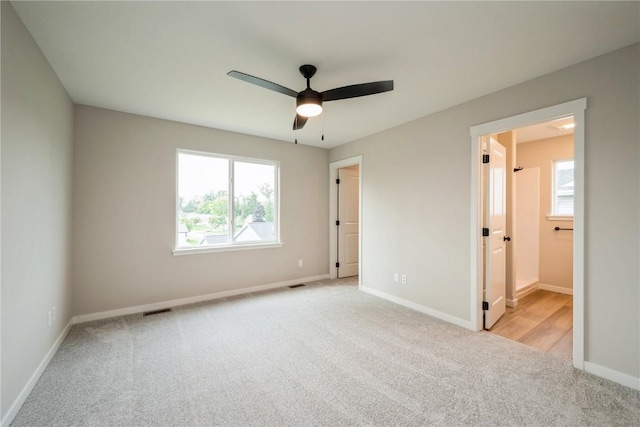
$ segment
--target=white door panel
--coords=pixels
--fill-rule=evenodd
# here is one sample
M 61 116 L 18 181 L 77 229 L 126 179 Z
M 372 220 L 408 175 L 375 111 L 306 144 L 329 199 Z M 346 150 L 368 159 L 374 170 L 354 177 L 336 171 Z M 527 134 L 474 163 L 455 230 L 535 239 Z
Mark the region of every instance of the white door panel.
M 485 329 L 490 329 L 495 323 L 506 311 L 506 244 L 505 240 L 506 220 L 506 149 L 494 139 L 489 138 L 488 151 L 490 160 L 488 164 L 488 170 L 485 193 L 487 198 L 485 217 L 485 227 L 489 229 L 489 235 L 484 239 L 488 239 L 485 249 L 486 253 L 485 272 L 485 297 L 484 301 L 488 302 L 488 308 L 485 312 Z
M 352 168 L 338 169 L 338 176 L 340 183 L 338 186 L 338 220 L 340 225 L 338 227 L 338 260 L 339 264 L 338 273 L 339 278 L 349 277 L 358 275 L 359 249 L 359 170 Z

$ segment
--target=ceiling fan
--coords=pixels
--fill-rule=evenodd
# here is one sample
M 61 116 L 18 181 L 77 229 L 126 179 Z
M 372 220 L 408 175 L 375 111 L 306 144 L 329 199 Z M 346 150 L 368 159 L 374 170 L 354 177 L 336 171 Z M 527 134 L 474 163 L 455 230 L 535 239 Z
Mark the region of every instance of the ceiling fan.
M 320 92 L 311 89 L 310 84 L 310 79 L 315 75 L 317 68 L 312 65 L 303 65 L 298 69 L 307 82 L 307 86 L 305 90 L 298 92 L 275 83 L 234 70 L 227 73 L 230 76 L 262 87 L 286 95 L 296 98 L 296 115 L 293 125 L 294 130 L 303 128 L 309 118 L 321 114 L 323 110 L 322 105 L 323 102 L 339 100 L 370 95 L 389 91 L 393 90 L 394 86 L 393 80 L 382 81 L 351 85 Z

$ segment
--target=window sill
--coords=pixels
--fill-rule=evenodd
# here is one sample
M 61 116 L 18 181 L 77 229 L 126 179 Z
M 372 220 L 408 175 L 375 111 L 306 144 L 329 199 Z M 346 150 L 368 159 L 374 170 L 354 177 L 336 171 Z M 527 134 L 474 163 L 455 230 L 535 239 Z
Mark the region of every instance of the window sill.
M 571 215 L 547 215 L 547 217 L 546 217 L 548 221 L 573 221 L 574 219 L 575 218 Z
M 227 252 L 249 250 L 261 249 L 278 248 L 284 246 L 284 242 L 271 242 L 267 243 L 242 244 L 218 246 L 212 246 L 193 248 L 177 248 L 172 251 L 174 256 L 210 253 L 221 252 Z

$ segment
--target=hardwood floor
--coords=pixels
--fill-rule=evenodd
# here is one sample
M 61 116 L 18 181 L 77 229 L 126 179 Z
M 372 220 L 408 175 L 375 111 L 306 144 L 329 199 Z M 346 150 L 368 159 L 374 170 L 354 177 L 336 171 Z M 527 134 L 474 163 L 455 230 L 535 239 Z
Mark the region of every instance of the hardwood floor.
M 490 332 L 565 358 L 572 359 L 572 353 L 573 297 L 569 295 L 542 290 L 538 290 L 520 299 L 517 308 L 507 307 L 505 315 L 491 328 Z

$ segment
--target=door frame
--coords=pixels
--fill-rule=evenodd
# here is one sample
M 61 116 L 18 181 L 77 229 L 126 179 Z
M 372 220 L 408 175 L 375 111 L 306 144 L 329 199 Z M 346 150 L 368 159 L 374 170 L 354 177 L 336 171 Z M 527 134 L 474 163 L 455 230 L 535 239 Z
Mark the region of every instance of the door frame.
M 335 230 L 337 217 L 337 209 L 338 205 L 337 200 L 336 181 L 338 174 L 338 169 L 355 165 L 359 165 L 359 224 L 358 231 L 359 235 L 358 266 L 358 287 L 361 288 L 362 284 L 362 247 L 363 249 L 362 241 L 363 237 L 362 232 L 363 204 L 363 164 L 362 166 L 363 155 L 353 157 L 329 163 L 329 260 L 329 274 L 331 279 L 337 279 L 337 269 L 335 265 L 337 258 L 337 238 Z
M 573 366 L 584 371 L 584 310 L 585 306 L 584 295 L 584 241 L 585 211 L 584 207 L 585 185 L 584 171 L 585 163 L 585 110 L 587 106 L 587 98 L 581 98 L 575 100 L 470 127 L 471 143 L 471 182 L 470 237 L 471 244 L 470 255 L 470 301 L 471 323 L 475 330 L 482 331 L 482 304 L 483 280 L 481 221 L 481 196 L 482 137 L 566 116 L 573 116 L 575 125 L 574 132 L 574 216 L 573 265 Z

